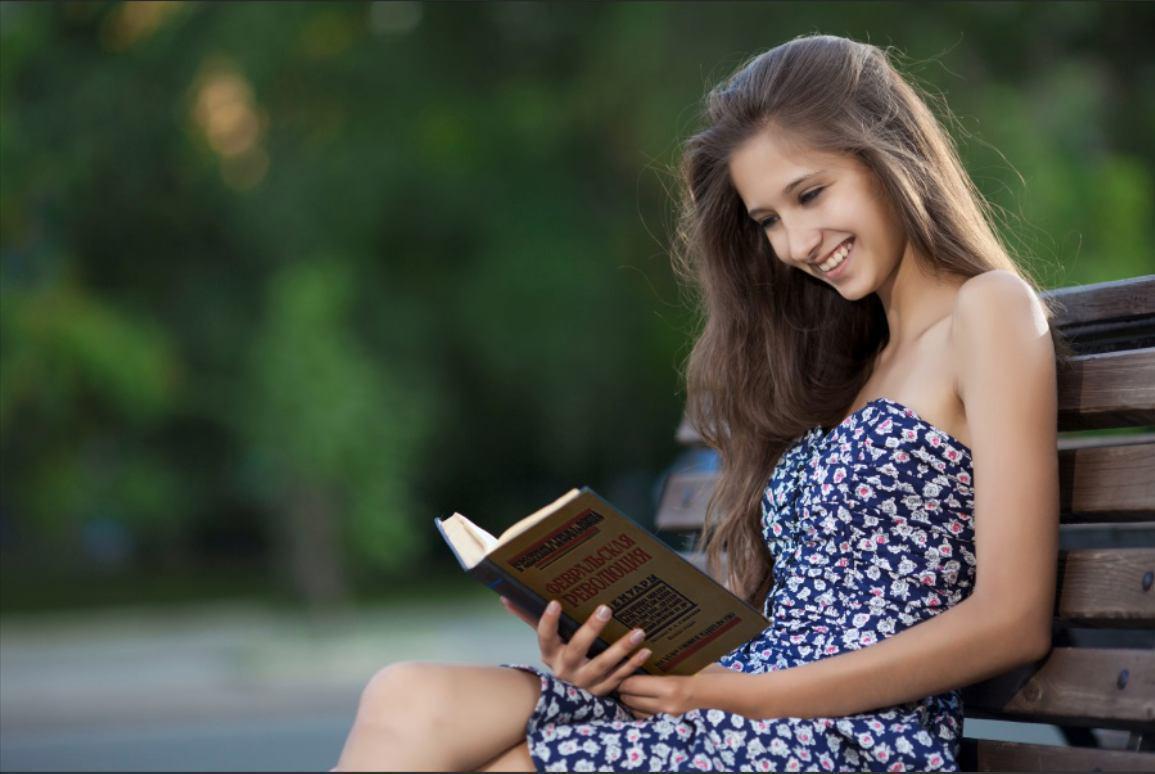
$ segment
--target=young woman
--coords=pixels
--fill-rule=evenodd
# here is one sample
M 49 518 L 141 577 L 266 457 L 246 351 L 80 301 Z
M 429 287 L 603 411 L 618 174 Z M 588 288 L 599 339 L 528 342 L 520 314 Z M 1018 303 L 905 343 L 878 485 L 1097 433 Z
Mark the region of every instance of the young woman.
M 772 624 L 759 636 L 693 677 L 630 676 L 648 654 L 627 636 L 592 661 L 586 651 L 604 622 L 594 615 L 566 645 L 558 639 L 556 610 L 535 621 L 511 609 L 538 630 L 545 670 L 526 665 L 487 667 L 402 663 L 382 669 L 367 686 L 338 769 L 545 770 L 955 770 L 963 718 L 958 689 L 1048 653 L 1058 538 L 1056 354 L 1068 351 L 1049 331 L 1050 312 L 1003 246 L 947 135 L 919 95 L 877 47 L 837 37 L 813 36 L 793 40 L 753 59 L 707 96 L 705 128 L 686 142 L 683 169 L 686 196 L 677 266 L 701 291 L 706 323 L 688 362 L 688 414 L 724 464 L 702 537 L 714 574 L 724 571 L 732 590 L 764 609 Z

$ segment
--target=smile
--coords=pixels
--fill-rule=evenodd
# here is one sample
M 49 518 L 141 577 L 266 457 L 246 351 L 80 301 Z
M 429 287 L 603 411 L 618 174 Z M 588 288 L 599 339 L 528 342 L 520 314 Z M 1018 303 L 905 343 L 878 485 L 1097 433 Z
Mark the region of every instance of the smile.
M 854 238 L 850 238 L 844 242 L 832 252 L 828 259 L 819 265 L 820 270 L 826 274 L 830 274 L 835 271 L 844 264 L 851 252 L 853 246 Z

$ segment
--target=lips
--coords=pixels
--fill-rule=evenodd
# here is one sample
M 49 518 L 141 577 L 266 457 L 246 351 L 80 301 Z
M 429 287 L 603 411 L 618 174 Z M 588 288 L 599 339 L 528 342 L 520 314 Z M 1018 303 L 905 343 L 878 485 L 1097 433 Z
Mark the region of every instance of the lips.
M 820 266 L 825 263 L 842 247 L 854 241 L 854 237 L 850 237 L 836 245 L 835 247 L 822 258 L 811 264 L 821 271 Z

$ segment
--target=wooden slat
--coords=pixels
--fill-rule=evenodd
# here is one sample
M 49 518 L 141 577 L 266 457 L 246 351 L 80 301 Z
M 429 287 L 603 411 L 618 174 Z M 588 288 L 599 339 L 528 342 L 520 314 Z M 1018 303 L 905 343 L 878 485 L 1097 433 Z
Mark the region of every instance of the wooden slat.
M 1084 549 L 1060 552 L 1056 617 L 1062 622 L 1076 626 L 1155 627 L 1155 590 L 1149 578 L 1155 574 L 1155 548 L 1118 548 L 1114 549 Z
M 1155 628 L 1155 587 L 1144 588 L 1144 575 L 1155 572 L 1155 548 L 1119 548 L 1115 549 L 1083 549 L 1060 552 L 1058 571 L 1058 590 L 1054 615 L 1059 622 L 1065 625 L 1119 628 Z M 707 571 L 704 552 L 690 551 L 681 554 L 703 572 Z
M 964 704 L 968 716 L 996 716 L 1006 719 L 1103 728 L 1146 729 L 1155 724 L 1155 653 L 1148 649 L 1061 648 L 1054 648 L 1040 667 L 1016 670 L 993 680 L 971 686 L 964 690 Z
M 1044 297 L 1058 302 L 1054 322 L 1058 328 L 1068 328 L 1155 316 L 1155 275 L 1145 275 L 1127 279 L 1054 289 L 1042 292 Z
M 1113 522 L 1140 522 L 1155 519 L 1155 441 L 1136 443 L 1128 441 L 1118 445 L 1063 449 L 1058 452 L 1060 480 L 1060 507 L 1063 524 Z M 656 516 L 657 529 L 676 531 L 696 531 L 702 527 L 706 507 L 719 473 L 702 471 L 673 472 L 668 480 Z
M 1058 428 L 1061 432 L 1099 428 L 1155 425 L 1155 346 L 1127 351 L 1075 356 L 1058 373 Z
M 1064 523 L 1147 521 L 1155 518 L 1155 441 L 1063 450 L 1059 452 L 1060 508 Z
M 1041 745 L 963 738 L 959 757 L 962 771 L 1042 771 L 1046 772 L 1091 771 L 1155 771 L 1155 753 L 1134 752 L 1063 746 Z

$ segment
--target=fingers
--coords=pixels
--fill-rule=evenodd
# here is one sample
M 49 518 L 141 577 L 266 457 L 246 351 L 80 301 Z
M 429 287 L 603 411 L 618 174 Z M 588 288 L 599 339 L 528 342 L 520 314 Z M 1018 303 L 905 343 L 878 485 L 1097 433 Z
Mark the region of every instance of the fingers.
M 644 631 L 640 629 L 634 629 L 621 637 L 612 645 L 592 660 L 585 668 L 598 676 L 608 672 L 644 642 Z
M 561 606 L 556 600 L 552 600 L 548 605 L 536 625 L 540 649 L 544 660 L 556 674 L 559 665 L 554 660 L 556 654 L 563 646 L 558 631 L 558 623 L 560 618 Z
M 605 695 L 618 688 L 623 680 L 631 676 L 638 668 L 642 666 L 653 652 L 648 648 L 643 648 L 621 664 L 622 665 L 604 680 L 596 685 L 591 691 L 596 695 Z
M 612 612 L 607 605 L 599 605 L 587 620 L 574 634 L 562 654 L 562 658 L 567 667 L 572 670 L 577 668 L 586 657 L 592 644 L 606 625 L 612 616 Z M 619 659 L 625 654 L 619 652 Z

